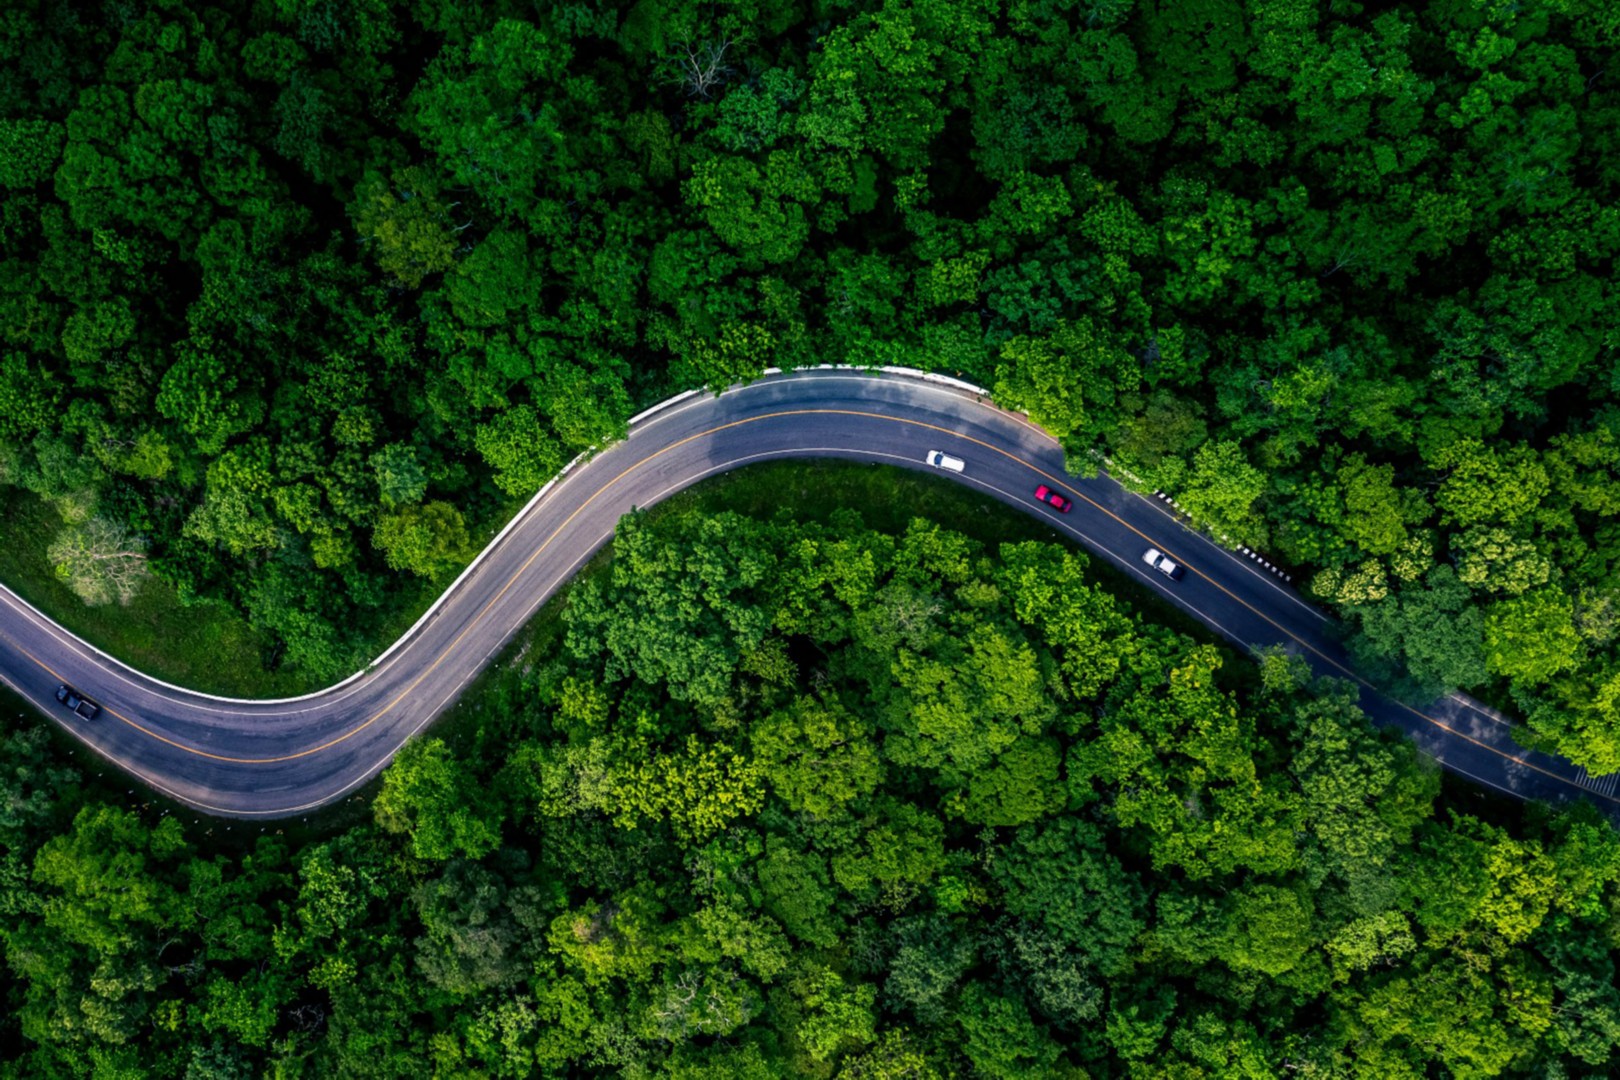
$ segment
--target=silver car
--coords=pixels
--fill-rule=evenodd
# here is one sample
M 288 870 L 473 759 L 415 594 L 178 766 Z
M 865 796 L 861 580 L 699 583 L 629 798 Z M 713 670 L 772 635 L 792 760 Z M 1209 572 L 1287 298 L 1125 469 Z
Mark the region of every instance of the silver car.
M 1151 567 L 1164 574 L 1174 581 L 1180 581 L 1185 575 L 1185 568 L 1170 559 L 1167 555 L 1156 548 L 1150 548 L 1142 556 L 1142 560 Z

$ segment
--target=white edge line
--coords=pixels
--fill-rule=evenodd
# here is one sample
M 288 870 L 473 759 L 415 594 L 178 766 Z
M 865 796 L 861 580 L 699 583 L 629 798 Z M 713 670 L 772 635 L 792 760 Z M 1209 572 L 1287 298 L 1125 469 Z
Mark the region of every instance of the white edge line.
M 307 701 L 338 691 L 373 671 L 412 637 L 440 609 L 461 582 L 482 562 L 486 555 L 522 521 L 543 496 L 600 447 L 593 445 L 565 465 L 519 510 L 437 598 L 416 622 L 368 665 L 339 682 L 309 693 L 285 698 L 239 698 L 210 694 L 167 682 L 147 674 L 90 643 L 46 615 L 2 582 L 0 592 L 82 647 L 131 674 L 166 689 L 209 701 L 238 705 L 281 705 Z M 789 370 L 769 366 L 760 373 L 759 380 L 808 370 L 883 373 L 937 384 L 988 398 L 992 396 L 989 390 L 957 378 L 889 364 L 870 368 L 854 365 L 817 364 Z M 638 413 L 627 421 L 627 430 L 665 410 L 706 392 L 705 388 L 687 389 Z M 1498 721 L 1512 723 L 1465 695 L 1454 693 L 1448 696 L 1464 707 L 1476 710 Z M 1325 614 L 1288 590 L 1278 590 L 1321 621 L 1330 621 Z M 721 395 L 754 385 L 750 383 L 728 386 Z M 1164 493 L 1165 502 L 1176 505 L 1172 497 Z M 1216 544 L 1217 550 L 1231 551 Z
M 448 585 L 422 615 L 386 649 L 363 668 L 337 683 L 302 695 L 280 698 L 240 698 L 206 693 L 164 681 L 146 673 L 95 646 L 44 613 L 2 582 L 0 588 L 7 598 L 96 656 L 155 686 L 203 700 L 234 705 L 263 706 L 284 705 L 312 700 L 338 691 L 369 674 L 405 644 L 437 613 L 459 586 L 515 527 L 524 520 L 537 503 L 580 463 L 603 447 L 594 445 L 586 449 L 550 478 Z M 814 370 L 876 371 L 944 385 L 988 397 L 989 391 L 962 380 L 903 367 L 887 366 L 874 368 L 824 364 L 793 371 Z M 707 392 L 702 388 L 685 390 L 638 413 L 625 424 L 628 429 L 673 406 Z M 760 378 L 795 373 L 772 367 L 761 372 Z M 722 393 L 732 392 L 748 384 L 727 387 Z
M 179 687 L 148 676 L 87 642 L 57 624 L 1 582 L 0 590 L 58 630 L 98 655 L 125 669 L 158 685 L 209 700 L 249 704 L 273 704 L 305 700 L 337 690 L 371 671 L 409 638 L 438 608 L 455 588 L 501 540 L 524 518 L 537 502 L 583 460 L 599 448 L 593 445 L 568 463 L 540 489 L 442 593 L 440 597 L 417 622 L 366 668 L 339 683 L 313 693 L 285 699 L 242 699 L 218 697 Z M 148 785 L 181 803 L 207 813 L 247 820 L 268 816 L 284 820 L 300 812 L 314 810 L 331 805 L 344 795 L 373 778 L 386 767 L 405 744 L 420 733 L 421 729 L 439 718 L 444 705 L 459 694 L 469 680 L 486 666 L 489 656 L 510 642 L 503 641 L 485 657 L 479 668 L 458 683 L 436 709 L 430 711 L 399 743 L 394 750 L 336 792 L 317 801 L 290 808 L 265 811 L 248 811 L 215 807 L 188 797 L 147 775 L 141 770 L 113 756 L 99 745 L 67 725 L 59 725 L 119 769 L 133 774 Z M 988 394 L 983 389 L 957 379 L 899 367 L 863 368 L 847 365 L 824 365 L 815 365 L 812 370 L 828 370 L 879 371 L 941 384 L 976 394 Z M 1097 552 L 1116 561 L 1129 570 L 1139 570 L 1135 565 L 1094 541 L 1079 529 L 1061 521 L 1055 525 L 1083 540 Z M 638 414 L 627 423 L 627 427 L 705 391 L 700 390 L 687 390 Z M 1523 800 L 1531 797 L 1501 786 L 1451 764 L 1450 770 L 1471 780 Z M 699 474 L 699 479 L 758 457 L 793 456 L 793 451 L 787 455 L 771 454 L 749 455 Z M 1255 647 L 1205 615 L 1205 620 L 1241 647 L 1251 650 Z M 1457 692 L 1447 696 L 1461 704 L 1489 714 L 1493 711 Z M 32 697 L 0 673 L 0 681 L 20 697 L 31 702 Z M 556 584 L 567 580 L 587 556 L 582 554 Z M 551 596 L 537 598 L 522 622 L 527 622 L 535 610 Z M 974 478 L 969 478 L 974 485 L 995 491 L 1001 490 Z M 772 368 L 762 372 L 761 377 L 785 374 L 781 369 Z M 808 448 L 813 452 L 835 451 L 839 448 Z M 879 455 L 909 462 L 909 458 L 879 453 Z M 750 383 L 726 388 L 722 393 L 740 389 Z M 1419 747 L 1419 754 L 1442 764 Z M 807 448 L 798 448 L 797 453 L 804 453 Z M 1578 797 L 1563 793 L 1563 798 Z M 1153 585 L 1159 584 L 1143 575 Z
M 702 393 L 702 389 L 689 389 L 652 406 L 631 418 L 627 423 L 627 428 L 634 426 L 648 417 L 680 402 Z
M 510 645 L 510 635 L 490 650 L 477 667 L 465 675 L 434 709 L 429 711 L 403 736 L 395 747 L 362 773 L 331 794 L 297 806 L 263 810 L 248 810 L 218 807 L 184 796 L 147 777 L 137 769 L 129 769 L 151 786 L 180 802 L 206 813 L 245 820 L 264 818 L 285 820 L 297 814 L 330 806 L 353 790 L 367 783 L 381 772 L 407 744 L 429 726 L 442 718 L 445 706 L 462 692 L 468 682 L 486 668 L 490 657 Z M 514 629 L 514 634 L 573 577 L 581 564 L 608 542 L 616 530 L 615 526 L 584 553 L 555 581 L 550 592 L 537 597 Z M 667 488 L 655 496 L 649 507 L 706 478 L 756 460 L 784 457 L 779 451 L 748 455 L 711 467 L 690 480 Z M 820 447 L 816 448 L 797 448 L 786 455 L 820 452 L 864 453 L 858 449 Z M 129 768 L 102 748 L 80 735 L 81 740 L 119 767 Z M 909 458 L 880 452 L 879 456 L 889 457 L 905 463 Z M 1000 490 L 974 478 L 974 483 L 989 490 Z M 17 694 L 27 700 L 33 700 L 18 689 Z

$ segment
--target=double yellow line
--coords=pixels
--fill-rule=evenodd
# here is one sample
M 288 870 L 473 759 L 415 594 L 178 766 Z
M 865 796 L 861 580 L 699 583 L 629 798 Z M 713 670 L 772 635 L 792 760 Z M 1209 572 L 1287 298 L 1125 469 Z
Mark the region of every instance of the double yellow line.
M 639 459 L 599 487 L 558 525 L 457 635 L 413 681 L 373 715 L 349 731 L 307 749 L 286 755 L 253 758 L 223 755 L 187 745 L 159 733 L 104 704 L 104 711 L 142 734 L 185 753 L 224 763 L 259 766 L 286 763 L 321 753 L 350 740 L 383 719 L 445 661 L 573 521 L 608 490 L 633 471 L 692 442 L 747 425 L 793 417 L 817 415 L 845 416 L 906 425 L 970 442 L 1025 467 L 1052 483 L 1073 490 L 1072 480 L 1058 477 L 989 442 L 933 423 L 860 410 L 831 408 L 782 410 L 731 421 L 685 437 Z M 1355 682 L 1379 694 L 1379 689 L 1179 557 L 1165 545 L 1077 490 L 1079 499 L 1153 546 L 1157 546 L 1216 589 L 1285 636 Z M 1395 705 L 1445 732 L 1493 754 L 1612 803 L 1620 804 L 1620 799 L 1580 787 L 1574 780 L 1501 750 L 1409 705 L 1391 699 Z M 68 681 L 20 644 L 18 650 L 60 682 Z

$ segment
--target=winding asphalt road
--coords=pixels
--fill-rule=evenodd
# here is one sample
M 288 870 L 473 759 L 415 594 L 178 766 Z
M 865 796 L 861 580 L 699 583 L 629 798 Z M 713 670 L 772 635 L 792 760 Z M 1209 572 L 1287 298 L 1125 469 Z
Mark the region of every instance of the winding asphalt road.
M 768 377 L 720 395 L 686 395 L 633 422 L 628 438 L 576 467 L 528 505 L 413 630 L 363 674 L 305 698 L 276 701 L 224 700 L 160 683 L 91 648 L 6 590 L 0 588 L 0 678 L 108 760 L 180 802 L 219 816 L 268 819 L 298 815 L 340 798 L 379 772 L 406 740 L 438 716 L 525 622 L 610 537 L 619 518 L 710 476 L 750 463 L 783 458 L 839 458 L 925 469 L 923 454 L 937 448 L 967 461 L 960 482 L 1046 521 L 1242 647 L 1284 645 L 1306 657 L 1318 671 L 1355 679 L 1363 685 L 1362 705 L 1377 722 L 1401 728 L 1446 769 L 1514 796 L 1554 800 L 1589 797 L 1614 817 L 1620 809 L 1611 778 L 1592 780 L 1568 762 L 1524 750 L 1511 741 L 1509 721 L 1460 694 L 1416 710 L 1375 695 L 1354 673 L 1329 620 L 1271 574 L 1184 526 L 1158 501 L 1129 493 L 1109 478 L 1072 479 L 1056 441 L 1022 417 L 997 408 L 967 387 L 894 373 L 817 370 Z M 53 698 L 65 681 L 104 705 L 101 718 L 87 724 L 72 717 Z M 1139 561 L 1148 546 L 1162 548 L 1189 569 L 1185 579 L 1174 584 Z M 1076 496 L 1075 510 L 1066 516 L 1034 502 L 1030 493 L 1043 482 Z

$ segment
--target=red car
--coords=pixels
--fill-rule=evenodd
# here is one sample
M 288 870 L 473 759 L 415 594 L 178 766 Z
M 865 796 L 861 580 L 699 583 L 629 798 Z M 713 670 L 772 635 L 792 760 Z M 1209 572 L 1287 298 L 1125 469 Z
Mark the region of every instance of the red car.
M 1043 484 L 1036 488 L 1034 494 L 1037 500 L 1047 504 L 1064 513 L 1070 512 L 1073 506 L 1073 502 L 1056 491 Z

